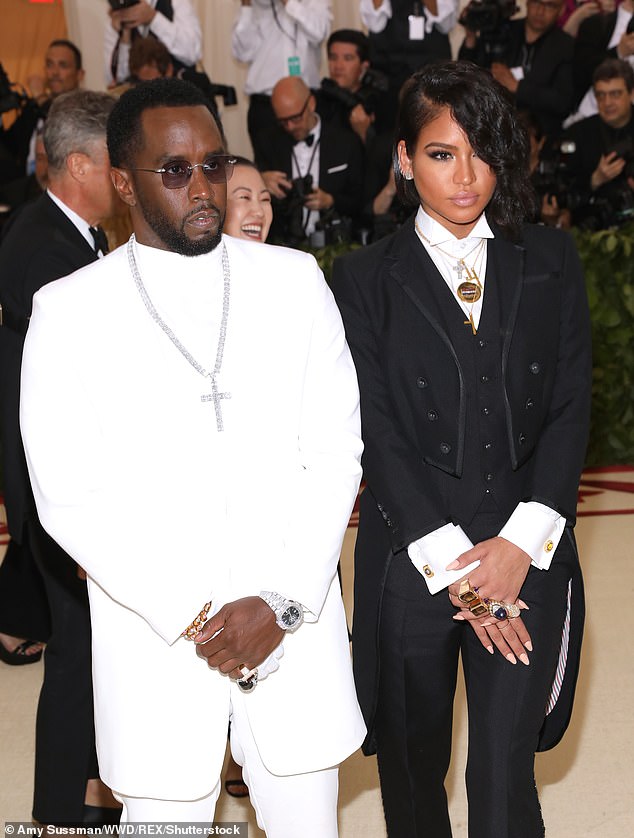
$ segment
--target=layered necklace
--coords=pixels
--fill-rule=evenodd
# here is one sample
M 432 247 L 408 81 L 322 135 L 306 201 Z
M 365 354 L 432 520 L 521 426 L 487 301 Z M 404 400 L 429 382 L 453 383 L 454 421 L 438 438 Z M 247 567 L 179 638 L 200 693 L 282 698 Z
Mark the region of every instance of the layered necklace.
M 224 429 L 221 405 L 221 400 L 231 398 L 231 394 L 227 392 L 220 392 L 217 379 L 221 371 L 227 330 L 230 298 L 230 269 L 226 245 L 222 244 L 223 290 L 222 312 L 216 354 L 215 365 L 213 371 L 208 371 L 199 364 L 161 317 L 152 302 L 142 281 L 135 255 L 135 245 L 136 241 L 134 233 L 128 241 L 127 250 L 128 262 L 136 286 L 147 310 L 154 321 L 168 337 L 172 343 L 198 373 L 202 376 L 210 379 L 211 393 L 201 395 L 201 402 L 213 402 L 215 412 L 217 429 L 220 433 Z
M 485 249 L 486 239 L 482 238 L 468 253 L 461 257 L 456 256 L 443 249 L 438 245 L 434 245 L 424 234 L 416 220 L 415 225 L 419 235 L 429 246 L 443 255 L 449 263 L 451 270 L 456 273 L 458 285 L 455 292 L 468 318 L 464 321 L 465 325 L 470 325 L 474 336 L 477 332 L 473 315 L 473 306 L 482 296 L 483 286 L 478 273 L 478 268 L 481 272 Z M 466 260 L 472 256 L 471 265 L 467 264 Z M 466 281 L 462 278 L 466 274 Z

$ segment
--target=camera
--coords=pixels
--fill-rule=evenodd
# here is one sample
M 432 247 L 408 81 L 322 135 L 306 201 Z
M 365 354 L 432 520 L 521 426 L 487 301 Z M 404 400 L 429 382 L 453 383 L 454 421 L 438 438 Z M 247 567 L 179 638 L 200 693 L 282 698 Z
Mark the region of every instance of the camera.
M 222 99 L 225 107 L 232 106 L 237 104 L 237 97 L 235 88 L 231 86 L 211 83 L 211 91 L 213 96 L 220 96 Z
M 369 116 L 376 111 L 376 98 L 388 90 L 388 78 L 382 73 L 370 68 L 364 73 L 359 90 L 355 93 L 341 87 L 332 79 L 324 78 L 321 82 L 321 91 L 323 95 L 340 103 L 349 111 L 360 104 Z
M 305 241 L 306 237 L 304 226 L 304 201 L 313 188 L 313 178 L 311 173 L 301 177 L 297 177 L 292 180 L 291 185 L 283 199 L 274 199 L 274 224 L 284 230 L 284 240 L 289 244 L 294 245 Z
M 509 32 L 509 21 L 518 10 L 515 0 L 472 0 L 464 9 L 459 21 L 465 28 L 478 34 L 486 56 L 489 63 L 500 59 L 504 54 L 508 42 Z
M 18 110 L 23 108 L 29 101 L 33 101 L 23 94 L 15 90 L 15 85 L 11 83 L 1 63 L 0 65 L 0 114 L 13 110 Z

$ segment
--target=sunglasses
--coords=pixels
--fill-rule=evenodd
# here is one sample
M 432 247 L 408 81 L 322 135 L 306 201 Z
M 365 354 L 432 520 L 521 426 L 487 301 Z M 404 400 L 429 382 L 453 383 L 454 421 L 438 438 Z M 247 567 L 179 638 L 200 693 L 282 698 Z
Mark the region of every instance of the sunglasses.
M 213 154 L 206 157 L 202 163 L 192 164 L 186 160 L 172 160 L 160 169 L 140 168 L 127 168 L 131 171 L 137 171 L 161 174 L 163 186 L 168 189 L 178 189 L 187 186 L 196 168 L 201 168 L 208 182 L 214 184 L 226 182 L 230 179 L 236 162 L 235 158 L 228 155 Z

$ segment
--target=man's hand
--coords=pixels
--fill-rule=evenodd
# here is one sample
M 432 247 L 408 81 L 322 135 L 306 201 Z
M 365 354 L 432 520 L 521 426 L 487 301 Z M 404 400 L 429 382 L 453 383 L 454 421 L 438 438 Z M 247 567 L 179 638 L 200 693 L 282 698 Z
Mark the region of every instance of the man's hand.
M 374 121 L 374 114 L 369 115 L 361 104 L 357 104 L 349 113 L 349 123 L 352 129 L 359 137 L 365 145 L 368 130 Z
M 530 556 L 510 541 L 498 536 L 479 543 L 464 553 L 448 566 L 448 570 L 463 568 L 475 560 L 480 560 L 480 566 L 468 574 L 472 588 L 478 587 L 478 596 L 511 603 L 515 603 L 528 572 L 531 561 Z M 460 582 L 448 586 L 451 602 L 457 607 L 462 607 L 462 603 L 457 598 Z
M 285 198 L 288 192 L 292 187 L 292 183 L 287 176 L 285 172 L 274 170 L 269 170 L 261 173 L 263 179 L 267 188 L 273 196 L 281 200 Z
M 592 190 L 596 190 L 601 186 L 619 176 L 625 167 L 626 162 L 624 158 L 620 157 L 616 151 L 612 151 L 606 155 L 602 155 L 598 165 L 591 177 L 591 186 Z
M 150 24 L 156 14 L 156 10 L 144 0 L 141 0 L 130 7 L 119 10 L 109 10 L 112 26 L 118 33 L 125 29 L 131 30 L 136 27 Z
M 326 192 L 319 188 L 314 188 L 306 197 L 304 201 L 304 206 L 310 210 L 325 210 L 334 206 L 334 198 L 331 194 Z
M 217 669 L 233 678 L 242 678 L 241 667 L 254 668 L 261 664 L 282 641 L 284 633 L 277 625 L 274 612 L 259 596 L 252 596 L 228 603 L 221 608 L 219 612 L 207 621 L 203 629 L 195 638 L 197 655 L 207 659 L 208 666 Z
M 513 75 L 510 69 L 504 64 L 497 62 L 493 62 L 491 66 L 491 73 L 496 80 L 512 93 L 516 92 L 519 84 L 518 80 Z
M 617 46 L 617 56 L 622 59 L 624 59 L 634 54 L 634 32 L 630 33 L 625 32 L 621 37 Z

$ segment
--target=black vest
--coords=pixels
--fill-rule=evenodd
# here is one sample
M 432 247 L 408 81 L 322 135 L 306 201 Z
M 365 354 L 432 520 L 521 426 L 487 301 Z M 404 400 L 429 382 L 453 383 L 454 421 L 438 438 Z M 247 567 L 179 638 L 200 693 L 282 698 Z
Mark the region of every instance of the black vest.
M 429 284 L 444 326 L 456 353 L 464 378 L 466 397 L 466 428 L 462 474 L 458 478 L 434 469 L 445 508 L 455 523 L 465 526 L 471 522 L 478 511 L 499 512 L 502 521 L 508 517 L 510 497 L 512 510 L 519 499 L 514 494 L 519 490 L 517 473 L 512 470 L 505 413 L 505 397 L 502 379 L 502 349 L 500 303 L 498 289 L 500 278 L 496 276 L 492 260 L 488 258 L 484 302 L 476 336 L 474 335 L 462 308 L 440 275 Z

